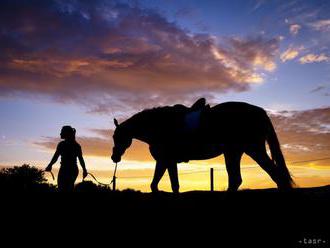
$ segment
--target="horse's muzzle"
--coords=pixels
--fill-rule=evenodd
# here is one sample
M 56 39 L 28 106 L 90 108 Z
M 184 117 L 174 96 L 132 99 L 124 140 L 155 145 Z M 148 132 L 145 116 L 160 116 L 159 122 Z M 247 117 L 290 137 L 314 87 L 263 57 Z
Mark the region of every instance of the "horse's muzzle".
M 111 158 L 114 163 L 117 163 L 121 161 L 121 157 L 119 156 L 112 155 Z

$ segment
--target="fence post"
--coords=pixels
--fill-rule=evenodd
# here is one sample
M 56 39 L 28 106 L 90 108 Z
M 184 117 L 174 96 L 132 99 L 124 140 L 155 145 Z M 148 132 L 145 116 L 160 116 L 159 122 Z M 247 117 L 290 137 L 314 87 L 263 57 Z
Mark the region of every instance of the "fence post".
M 210 187 L 212 193 L 214 190 L 214 172 L 213 168 L 210 168 Z
M 116 176 L 113 176 L 113 191 L 117 190 L 116 189 Z

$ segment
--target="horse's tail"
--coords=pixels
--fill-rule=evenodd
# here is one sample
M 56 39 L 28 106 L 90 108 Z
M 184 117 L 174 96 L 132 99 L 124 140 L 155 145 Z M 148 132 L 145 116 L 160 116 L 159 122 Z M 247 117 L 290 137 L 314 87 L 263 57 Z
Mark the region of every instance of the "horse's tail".
M 267 119 L 267 126 L 266 139 L 270 149 L 272 159 L 278 169 L 278 174 L 279 186 L 281 186 L 287 188 L 291 188 L 294 184 L 294 182 L 288 169 L 282 152 L 281 149 L 280 144 L 278 139 L 274 128 L 270 119 L 266 113 Z

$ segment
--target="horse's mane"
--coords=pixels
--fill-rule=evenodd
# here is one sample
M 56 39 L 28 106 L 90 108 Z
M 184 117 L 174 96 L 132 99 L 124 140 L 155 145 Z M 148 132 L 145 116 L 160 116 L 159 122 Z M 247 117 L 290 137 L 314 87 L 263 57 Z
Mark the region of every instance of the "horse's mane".
M 124 122 L 125 123 L 127 123 L 137 121 L 142 119 L 145 120 L 155 119 L 160 120 L 166 119 L 171 115 L 175 113 L 177 109 L 187 108 L 183 105 L 176 104 L 178 105 L 170 106 L 162 106 L 146 109 L 143 110 L 135 114 Z
M 146 114 L 146 115 L 151 114 L 155 114 L 155 113 L 157 114 L 161 112 L 163 113 L 169 111 L 171 111 L 172 110 L 174 106 L 158 106 L 160 107 L 155 107 L 147 109 L 145 109 L 141 111 L 134 115 L 135 117 L 135 115 Z
M 173 106 L 158 106 L 160 107 L 148 108 L 150 109 L 145 109 L 137 113 L 129 119 L 134 118 L 134 119 L 142 117 L 146 118 L 150 117 L 154 117 L 159 115 L 163 115 L 163 114 L 172 112 L 173 108 Z

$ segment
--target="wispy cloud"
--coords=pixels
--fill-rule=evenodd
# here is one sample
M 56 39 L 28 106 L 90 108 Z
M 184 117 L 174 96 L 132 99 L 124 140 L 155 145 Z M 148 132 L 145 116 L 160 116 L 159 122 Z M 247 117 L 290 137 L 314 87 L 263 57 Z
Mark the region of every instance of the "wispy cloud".
M 291 24 L 289 28 L 291 34 L 293 35 L 297 35 L 300 29 L 301 29 L 301 25 L 297 24 Z
M 264 5 L 266 1 L 264 0 L 256 0 L 252 11 L 256 11 L 258 9 L 263 5 Z
M 310 23 L 309 25 L 314 29 L 320 31 L 330 31 L 330 19 L 325 19 L 321 20 L 318 20 Z
M 330 96 L 329 91 L 328 93 L 329 89 L 329 84 L 322 84 L 324 85 L 320 85 L 314 88 L 309 92 L 312 93 L 318 93 L 323 96 L 327 97 Z
M 302 49 L 303 51 L 303 47 L 293 48 L 295 47 L 289 47 L 289 48 L 282 53 L 281 52 L 280 58 L 282 62 L 284 62 L 295 59 L 299 54 Z
M 311 63 L 322 62 L 326 62 L 330 60 L 330 57 L 326 55 L 323 53 L 319 54 L 319 55 L 311 53 L 308 54 L 300 58 L 299 61 L 302 64 Z
M 312 93 L 313 93 L 321 91 L 327 88 L 325 87 L 327 86 L 321 85 L 319 86 L 318 86 L 314 88 L 309 92 Z

